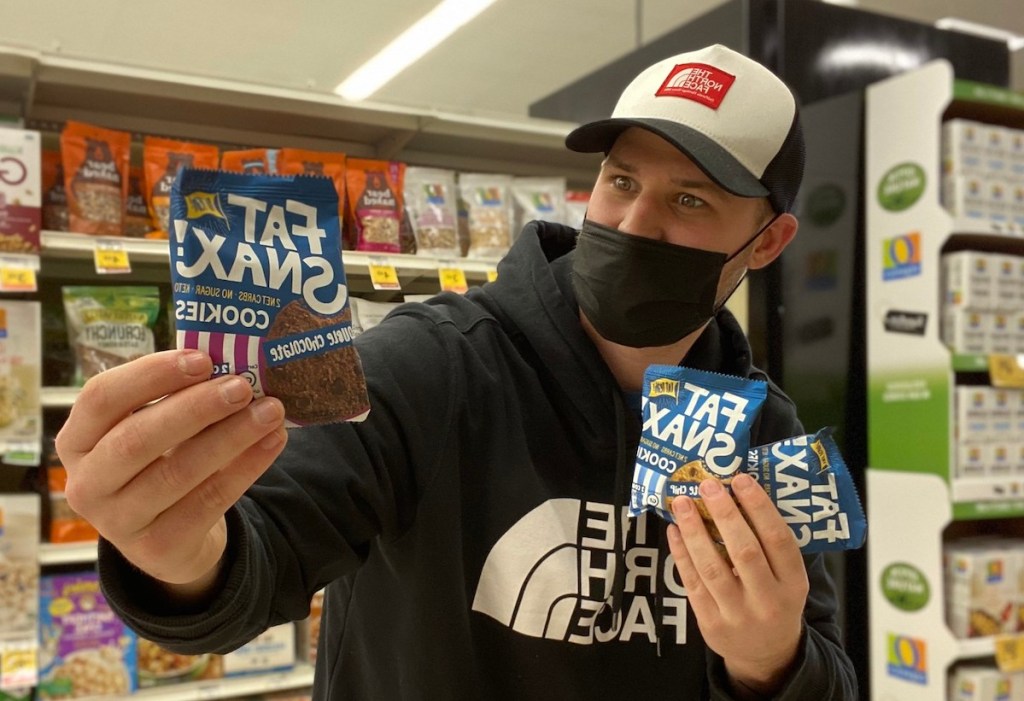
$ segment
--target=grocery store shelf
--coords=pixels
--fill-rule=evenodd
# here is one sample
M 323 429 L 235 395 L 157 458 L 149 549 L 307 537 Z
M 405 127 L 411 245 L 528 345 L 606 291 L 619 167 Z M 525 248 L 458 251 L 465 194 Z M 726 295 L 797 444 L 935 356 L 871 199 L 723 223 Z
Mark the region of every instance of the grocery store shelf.
M 995 647 L 995 637 L 986 637 L 957 640 L 957 659 L 963 659 L 993 655 Z
M 97 543 L 93 541 L 75 543 L 59 544 L 41 543 L 39 551 L 39 565 L 58 565 L 96 562 L 97 556 Z
M 72 406 L 80 391 L 80 388 L 74 387 L 42 387 L 41 392 L 41 403 L 44 408 L 68 408 Z
M 184 683 L 176 685 L 144 689 L 123 698 L 151 701 L 189 701 L 230 698 L 293 689 L 299 689 L 312 686 L 314 677 L 313 667 L 307 664 L 301 664 L 290 670 L 266 674 L 257 674 L 209 681 Z

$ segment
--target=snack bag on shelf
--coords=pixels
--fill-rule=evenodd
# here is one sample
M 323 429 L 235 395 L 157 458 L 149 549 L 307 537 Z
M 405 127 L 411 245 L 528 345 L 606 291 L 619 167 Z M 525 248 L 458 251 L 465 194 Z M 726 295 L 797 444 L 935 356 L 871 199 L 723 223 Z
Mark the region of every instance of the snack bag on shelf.
M 139 637 L 137 641 L 137 656 L 138 688 L 142 689 L 182 683 L 214 680 L 223 677 L 223 657 L 212 653 L 193 655 L 174 653 L 149 640 Z
M 331 181 L 322 177 L 292 176 L 257 176 L 185 169 L 176 181 L 171 200 L 172 226 L 171 269 L 178 348 L 201 348 L 213 357 L 215 374 L 240 374 L 250 382 L 256 396 L 276 396 L 284 403 L 287 426 L 363 420 L 370 407 L 358 352 L 353 345 L 351 308 L 341 250 L 337 194 Z
M 408 167 L 405 174 L 405 208 L 416 243 L 416 250 L 418 254 L 443 258 L 455 258 L 461 255 L 458 233 L 456 175 L 454 171 L 430 168 Z
M 80 516 L 68 505 L 65 495 L 67 476 L 66 469 L 58 462 L 54 454 L 54 461 L 46 469 L 47 494 L 49 502 L 49 524 L 47 530 L 49 543 L 89 542 L 98 540 L 98 533 L 93 525 Z
M 384 253 L 401 253 L 400 229 L 403 212 L 403 189 L 405 165 L 399 162 L 349 158 L 346 172 L 346 193 L 349 236 L 354 250 Z
M 580 229 L 583 224 L 589 203 L 590 195 L 590 191 L 568 190 L 566 193 L 566 216 L 565 223 L 570 226 L 576 229 Z
M 228 677 L 288 669 L 294 667 L 296 660 L 296 625 L 290 622 L 271 627 L 246 644 L 223 656 L 224 677 Z
M 281 148 L 277 157 L 277 173 L 283 175 L 299 175 L 322 176 L 330 178 L 338 195 L 340 221 L 344 220 L 346 155 L 339 152 L 326 152 L 289 148 Z
M 136 689 L 136 636 L 110 609 L 100 589 L 97 573 L 91 572 L 83 573 L 46 576 L 41 579 L 39 636 L 40 646 L 40 680 L 36 693 L 40 700 L 103 696 L 126 696 Z
M 214 169 L 218 168 L 219 149 L 215 146 L 147 136 L 144 140 L 143 151 L 144 173 L 144 193 L 150 221 L 147 238 L 168 239 L 170 202 L 171 190 L 175 179 L 182 168 L 187 167 Z
M 277 149 L 252 149 L 225 151 L 221 154 L 221 161 L 220 168 L 225 171 L 253 175 L 274 174 L 278 171 L 276 169 Z M 197 163 L 196 167 L 200 167 Z
M 69 231 L 69 221 L 68 204 L 65 186 L 63 163 L 61 153 L 56 150 L 43 150 L 42 158 L 42 228 L 47 230 L 64 232 Z
M 123 232 L 125 237 L 144 238 L 151 230 L 148 213 L 144 196 L 144 177 L 143 168 L 132 166 L 129 171 L 129 184 L 127 197 L 125 205 Z
M 40 500 L 37 494 L 0 494 L 0 623 L 0 633 L 12 640 L 20 635 L 34 638 L 38 626 L 39 604 L 39 558 Z
M 0 253 L 38 254 L 40 246 L 42 190 L 41 157 L 41 140 L 39 131 L 0 128 Z
M 69 342 L 74 351 L 76 363 L 75 385 L 80 385 L 98 373 L 155 351 L 154 328 L 160 309 L 159 287 L 151 286 L 67 286 L 62 289 Z
M 511 200 L 511 176 L 489 174 L 461 173 L 458 180 L 460 226 L 464 228 L 468 244 L 466 255 L 472 258 L 495 258 L 503 256 L 509 250 L 512 240 L 513 210 Z
M 528 221 L 537 220 L 558 223 L 565 223 L 566 217 L 565 205 L 566 193 L 566 178 L 532 177 L 517 177 L 513 179 L 511 189 L 514 206 L 513 240 Z
M 123 232 L 123 214 L 128 188 L 131 135 L 127 132 L 112 130 L 72 121 L 68 121 L 61 135 L 61 151 L 64 169 L 65 189 L 68 201 L 70 228 L 73 232 L 106 236 L 120 236 Z

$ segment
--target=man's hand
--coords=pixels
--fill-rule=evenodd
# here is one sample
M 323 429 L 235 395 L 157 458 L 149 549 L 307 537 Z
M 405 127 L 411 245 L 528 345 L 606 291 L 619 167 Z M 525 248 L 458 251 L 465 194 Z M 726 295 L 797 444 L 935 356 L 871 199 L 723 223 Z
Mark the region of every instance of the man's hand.
M 695 505 L 687 497 L 678 497 L 672 502 L 676 524 L 668 527 L 669 546 L 706 645 L 722 657 L 737 695 L 771 694 L 782 687 L 798 655 L 802 629 L 802 614 L 809 588 L 807 576 L 795 537 L 764 490 L 750 476 L 741 474 L 732 479 L 733 499 L 717 480 L 706 480 L 699 486 L 702 499 L 722 536 L 733 567 L 719 554 Z M 748 524 L 736 501 L 749 519 Z
M 68 474 L 66 496 L 70 507 L 87 520 L 133 564 L 168 586 L 170 593 L 197 597 L 215 581 L 218 565 L 226 544 L 225 513 L 280 454 L 287 439 L 283 407 L 278 399 L 262 398 L 252 402 L 252 389 L 243 378 L 233 375 L 210 379 L 213 364 L 207 354 L 195 350 L 154 353 L 102 373 L 86 383 L 56 441 L 57 451 Z

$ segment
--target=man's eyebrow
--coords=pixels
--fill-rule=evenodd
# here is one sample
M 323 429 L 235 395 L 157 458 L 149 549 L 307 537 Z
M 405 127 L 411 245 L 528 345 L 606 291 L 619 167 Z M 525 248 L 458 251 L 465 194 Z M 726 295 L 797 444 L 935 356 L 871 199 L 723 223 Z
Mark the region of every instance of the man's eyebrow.
M 670 181 L 675 185 L 687 189 L 697 189 L 715 192 L 720 189 L 714 182 L 709 179 L 699 179 L 671 178 Z M 605 158 L 603 165 L 607 165 L 630 174 L 636 173 L 638 169 L 635 166 L 610 155 Z

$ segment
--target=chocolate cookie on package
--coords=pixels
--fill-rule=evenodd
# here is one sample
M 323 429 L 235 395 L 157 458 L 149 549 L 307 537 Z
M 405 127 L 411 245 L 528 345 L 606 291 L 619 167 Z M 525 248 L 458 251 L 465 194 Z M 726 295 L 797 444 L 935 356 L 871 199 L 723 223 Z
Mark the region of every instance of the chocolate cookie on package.
M 350 419 L 364 411 L 367 391 L 359 357 L 355 348 L 347 345 L 320 354 L 302 358 L 280 365 L 265 368 L 263 382 L 268 394 L 279 398 L 285 406 L 286 416 L 291 420 L 302 424 L 325 423 Z M 351 307 L 335 317 L 322 316 L 312 311 L 298 298 L 286 305 L 277 315 L 267 335 L 268 341 L 301 334 L 319 328 L 326 328 L 341 322 L 351 323 Z

